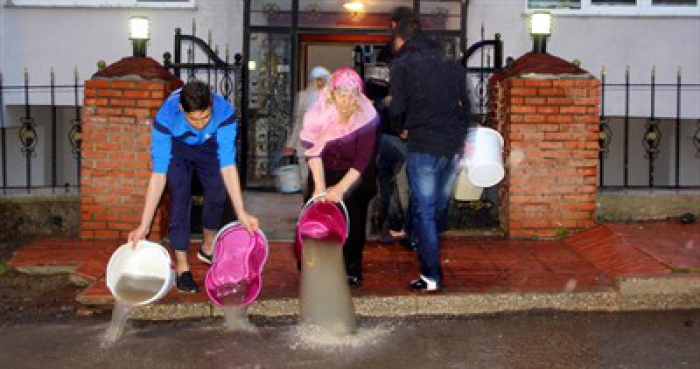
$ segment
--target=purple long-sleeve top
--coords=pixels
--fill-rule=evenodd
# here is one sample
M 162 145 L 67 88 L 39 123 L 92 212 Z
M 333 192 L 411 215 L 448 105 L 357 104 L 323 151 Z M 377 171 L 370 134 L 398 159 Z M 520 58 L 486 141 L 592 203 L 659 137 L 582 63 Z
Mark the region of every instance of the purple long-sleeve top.
M 363 173 L 373 158 L 377 139 L 378 120 L 375 115 L 375 119 L 349 134 L 338 139 L 327 142 L 320 155 L 324 168 L 336 171 L 346 171 L 352 168 L 356 169 L 359 173 Z M 314 158 L 311 155 L 309 159 Z

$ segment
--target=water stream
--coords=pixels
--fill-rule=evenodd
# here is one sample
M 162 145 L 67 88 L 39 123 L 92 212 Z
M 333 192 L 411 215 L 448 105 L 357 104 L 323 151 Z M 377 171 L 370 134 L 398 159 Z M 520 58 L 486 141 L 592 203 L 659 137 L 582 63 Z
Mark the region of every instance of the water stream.
M 307 238 L 303 240 L 303 258 L 300 293 L 300 325 L 309 327 L 313 331 L 317 327 L 337 336 L 343 336 L 356 333 L 356 319 L 353 302 L 347 281 L 343 259 L 343 251 L 342 246 L 336 242 L 331 242 Z
M 150 276 L 141 276 L 130 274 L 123 274 L 117 282 L 114 293 L 115 297 L 115 302 L 112 314 L 112 319 L 108 328 L 103 337 L 103 345 L 110 345 L 117 341 L 123 334 L 125 326 L 129 316 L 135 307 L 141 305 L 150 300 L 159 293 L 166 281 L 164 279 Z

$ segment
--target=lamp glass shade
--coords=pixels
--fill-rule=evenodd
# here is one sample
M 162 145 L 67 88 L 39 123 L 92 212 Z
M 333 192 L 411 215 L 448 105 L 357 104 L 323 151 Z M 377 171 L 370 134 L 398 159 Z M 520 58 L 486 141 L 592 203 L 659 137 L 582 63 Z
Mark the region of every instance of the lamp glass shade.
M 347 11 L 354 12 L 360 12 L 364 10 L 364 4 L 360 1 L 348 1 L 343 4 L 343 6 Z
M 532 35 L 551 35 L 552 19 L 551 13 L 543 12 L 536 12 L 531 14 L 530 25 L 530 31 Z
M 129 39 L 134 40 L 148 40 L 150 36 L 150 23 L 148 18 L 144 17 L 131 17 L 129 20 Z

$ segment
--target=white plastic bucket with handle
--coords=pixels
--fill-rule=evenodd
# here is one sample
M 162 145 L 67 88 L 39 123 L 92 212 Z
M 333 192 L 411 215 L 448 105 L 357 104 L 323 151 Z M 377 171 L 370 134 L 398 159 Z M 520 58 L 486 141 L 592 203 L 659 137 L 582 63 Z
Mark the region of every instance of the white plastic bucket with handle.
M 302 187 L 301 181 L 301 177 L 299 165 L 295 164 L 290 164 L 288 165 L 280 166 L 275 172 L 278 190 L 282 193 L 295 193 L 301 191 Z
M 156 301 L 165 296 L 174 285 L 176 275 L 172 260 L 167 250 L 157 243 L 142 240 L 137 243 L 135 248 L 128 244 L 122 245 L 112 255 L 107 265 L 106 276 L 106 284 L 116 300 L 126 305 L 135 306 L 147 305 Z
M 466 158 L 466 164 L 469 181 L 474 185 L 480 187 L 490 187 L 495 185 L 503 179 L 505 174 L 503 163 L 503 146 L 504 142 L 502 136 L 496 131 L 490 128 L 484 127 L 478 127 L 473 135 L 471 143 L 473 147 L 472 151 Z

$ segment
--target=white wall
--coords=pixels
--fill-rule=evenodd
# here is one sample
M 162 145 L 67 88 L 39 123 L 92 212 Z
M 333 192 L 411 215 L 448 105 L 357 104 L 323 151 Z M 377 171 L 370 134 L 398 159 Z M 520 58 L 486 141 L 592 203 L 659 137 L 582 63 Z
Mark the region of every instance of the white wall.
M 73 68 L 77 67 L 81 80 L 89 79 L 96 70 L 96 62 L 103 60 L 110 64 L 132 54 L 132 47 L 128 37 L 128 18 L 134 15 L 147 15 L 151 21 L 151 39 L 148 45 L 148 55 L 161 63 L 163 52 L 173 51 L 174 28 L 182 28 L 184 34 L 190 34 L 192 22 L 196 18 L 198 36 L 205 39 L 211 28 L 213 44 L 219 45 L 222 54 L 227 44 L 232 55 L 242 51 L 243 0 L 199 0 L 195 9 L 119 8 L 88 8 L 6 7 L 0 9 L 0 43 L 1 51 L 0 63 L 5 79 L 4 84 L 23 84 L 22 70 L 27 66 L 32 84 L 47 83 L 50 68 L 54 67 L 57 84 L 73 83 Z
M 623 83 L 625 68 L 630 65 L 631 82 L 649 83 L 652 67 L 656 66 L 657 83 L 675 83 L 678 67 L 682 68 L 684 83 L 700 83 L 700 16 L 640 16 L 570 15 L 554 14 L 553 33 L 547 44 L 547 52 L 567 60 L 580 59 L 583 68 L 598 77 L 605 65 L 608 83 Z M 525 0 L 475 0 L 470 2 L 468 18 L 468 45 L 480 40 L 480 27 L 484 24 L 487 38 L 492 38 L 495 33 L 500 33 L 504 39 L 505 56 L 518 57 L 532 50 L 532 42 L 528 32 L 528 18 L 525 11 Z M 675 95 L 661 93 L 656 112 L 663 116 L 675 116 Z M 700 116 L 700 93 L 696 92 L 684 99 L 685 110 L 683 116 L 692 118 Z M 645 115 L 649 113 L 649 95 L 632 97 L 637 100 L 635 115 Z M 606 108 L 609 114 L 621 114 L 623 110 L 622 99 L 618 97 L 612 98 Z

